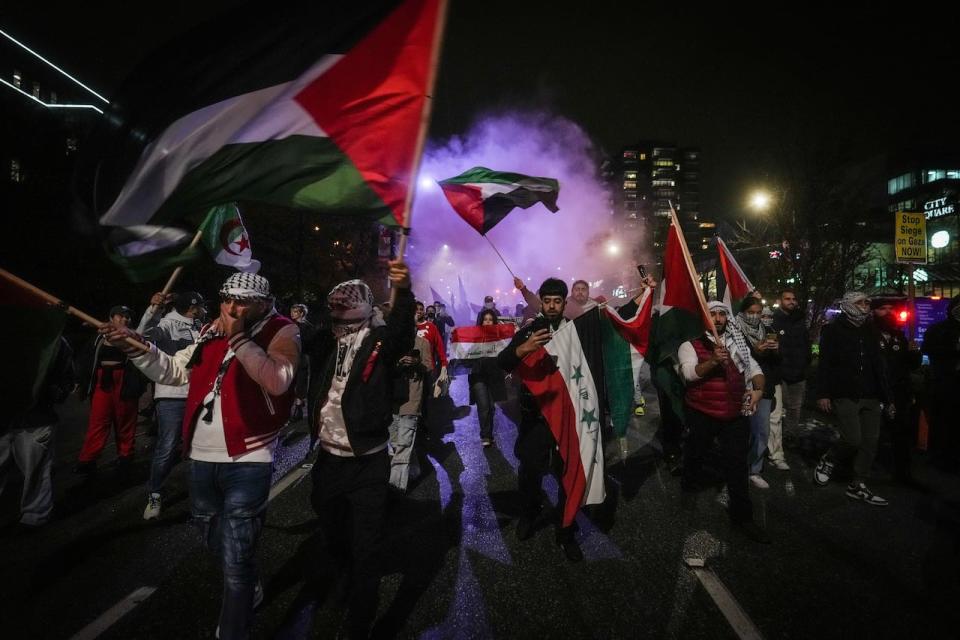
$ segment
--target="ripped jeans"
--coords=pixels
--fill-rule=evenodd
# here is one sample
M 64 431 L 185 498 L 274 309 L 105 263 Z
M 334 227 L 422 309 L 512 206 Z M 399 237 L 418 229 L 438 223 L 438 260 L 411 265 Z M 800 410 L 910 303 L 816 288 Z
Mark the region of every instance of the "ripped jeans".
M 271 483 L 272 463 L 219 463 L 191 460 L 190 491 L 193 520 L 200 528 L 203 543 L 212 553 L 220 557 L 223 571 L 223 598 L 219 621 L 220 639 L 248 638 L 252 624 L 254 593 L 258 578 L 255 563 L 258 540 L 263 526 Z

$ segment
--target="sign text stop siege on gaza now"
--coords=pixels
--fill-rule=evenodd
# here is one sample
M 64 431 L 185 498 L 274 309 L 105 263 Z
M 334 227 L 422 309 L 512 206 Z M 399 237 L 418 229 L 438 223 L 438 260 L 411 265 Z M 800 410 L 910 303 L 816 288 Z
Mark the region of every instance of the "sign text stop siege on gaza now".
M 897 212 L 895 224 L 895 254 L 897 263 L 927 263 L 927 256 L 926 219 L 924 213 Z

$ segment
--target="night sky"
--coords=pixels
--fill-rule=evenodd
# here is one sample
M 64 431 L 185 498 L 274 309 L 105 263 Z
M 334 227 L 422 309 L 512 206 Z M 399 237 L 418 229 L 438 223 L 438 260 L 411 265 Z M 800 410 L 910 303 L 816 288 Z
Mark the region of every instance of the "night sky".
M 896 12 L 880 11 L 878 3 L 832 3 L 817 7 L 768 3 L 757 5 L 714 3 L 701 9 L 688 3 L 588 2 L 567 9 L 565 3 L 452 1 L 436 98 L 432 134 L 441 137 L 463 132 L 477 115 L 495 109 L 547 110 L 573 119 L 610 155 L 637 139 L 656 139 L 703 148 L 703 209 L 708 214 L 734 213 L 742 204 L 744 191 L 773 173 L 784 150 L 825 138 L 843 143 L 857 158 L 911 144 L 928 142 L 955 149 L 960 124 L 953 96 L 960 72 L 958 4 L 900 4 Z M 134 16 L 133 3 L 109 2 L 48 4 L 4 2 L 0 24 L 109 97 L 141 55 L 194 24 L 242 4 L 225 1 L 143 3 Z M 267 11 L 283 3 L 264 3 Z

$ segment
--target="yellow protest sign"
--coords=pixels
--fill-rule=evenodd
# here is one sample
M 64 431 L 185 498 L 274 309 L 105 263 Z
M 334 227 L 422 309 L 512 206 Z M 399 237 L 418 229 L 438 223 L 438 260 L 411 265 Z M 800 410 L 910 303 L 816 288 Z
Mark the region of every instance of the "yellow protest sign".
M 927 263 L 927 257 L 926 219 L 924 213 L 897 212 L 895 226 L 895 241 L 894 246 L 897 263 Z

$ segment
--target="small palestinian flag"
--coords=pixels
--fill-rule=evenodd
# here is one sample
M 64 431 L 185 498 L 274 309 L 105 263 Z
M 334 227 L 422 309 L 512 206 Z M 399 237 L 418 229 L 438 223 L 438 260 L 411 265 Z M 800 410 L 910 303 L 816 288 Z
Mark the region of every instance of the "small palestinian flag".
M 485 326 L 471 326 L 455 327 L 451 335 L 451 348 L 450 359 L 467 360 L 492 357 L 496 357 L 511 341 L 515 332 L 515 326 L 511 324 L 496 324 Z
M 595 307 L 574 320 L 563 323 L 544 347 L 525 357 L 513 372 L 533 395 L 556 441 L 564 466 L 561 482 L 566 499 L 563 509 L 563 527 L 572 524 L 581 505 L 598 504 L 605 500 L 603 450 L 600 432 L 604 417 L 605 397 L 602 336 L 602 319 L 599 308 Z
M 97 176 L 97 206 L 112 202 L 99 223 L 113 227 L 140 225 L 197 227 L 211 207 L 246 201 L 403 223 L 423 119 L 442 14 L 439 0 L 371 0 L 363 2 L 316 2 L 292 0 L 272 9 L 253 2 L 196 28 L 145 60 L 120 92 L 92 137 L 86 171 Z
M 718 298 L 729 305 L 734 315 L 738 312 L 741 302 L 756 289 L 746 276 L 723 240 L 718 235 L 717 239 L 718 259 L 720 268 L 717 272 L 717 288 Z
M 499 172 L 482 167 L 475 167 L 460 175 L 439 182 L 445 196 L 457 213 L 471 226 L 482 235 L 488 232 L 516 207 L 527 209 L 540 201 L 551 212 L 558 212 L 557 201 L 559 190 L 559 182 L 553 178 L 533 177 L 515 173 Z
M 652 322 L 653 297 L 650 289 L 645 289 L 635 311 L 630 317 L 624 318 L 605 305 L 602 309 L 602 329 L 604 365 L 608 403 L 613 427 L 619 437 L 625 436 L 633 413 L 634 388 L 647 353 Z

